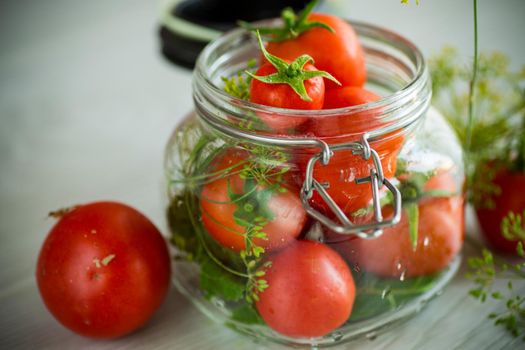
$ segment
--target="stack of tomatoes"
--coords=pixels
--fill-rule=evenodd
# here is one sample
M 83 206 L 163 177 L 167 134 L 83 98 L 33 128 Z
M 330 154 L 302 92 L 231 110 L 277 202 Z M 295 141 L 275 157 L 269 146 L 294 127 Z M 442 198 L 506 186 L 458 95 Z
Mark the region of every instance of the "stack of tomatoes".
M 266 166 L 259 159 L 242 149 L 230 148 L 217 155 L 210 166 L 209 174 L 222 173 L 220 177 L 204 184 L 200 196 L 201 221 L 205 229 L 213 239 L 224 247 L 243 254 L 252 254 L 258 246 L 264 254 L 263 261 L 272 263 L 269 267 L 261 269 L 260 279 L 269 287 L 257 295 L 256 307 L 260 315 L 271 328 L 282 334 L 293 337 L 315 337 L 322 336 L 338 328 L 349 318 L 355 298 L 355 287 L 351 271 L 342 257 L 335 251 L 322 243 L 301 239 L 303 232 L 307 229 L 308 219 L 298 194 L 298 188 L 288 181 L 277 184 L 273 181 L 276 177 L 266 173 L 267 182 L 256 179 L 253 173 L 257 173 Z M 246 175 L 245 165 L 254 171 L 250 175 Z M 253 222 L 246 222 L 252 213 Z
M 355 299 L 356 289 L 350 266 L 359 264 L 366 270 L 382 277 L 400 278 L 398 257 L 403 259 L 407 271 L 402 278 L 435 273 L 446 267 L 461 246 L 461 232 L 462 202 L 458 197 L 429 199 L 419 204 L 421 226 L 417 250 L 409 239 L 407 217 L 403 215 L 402 224 L 386 231 L 383 238 L 375 241 L 349 240 L 324 230 L 325 239 L 343 242 L 334 246 L 310 240 L 313 223 L 308 218 L 298 194 L 303 181 L 307 163 L 320 150 L 295 152 L 286 165 L 291 171 L 281 171 L 274 164 L 269 172 L 262 158 L 246 149 L 230 148 L 217 155 L 210 164 L 207 174 L 223 174 L 205 183 L 200 193 L 201 221 L 206 232 L 222 246 L 244 254 L 255 246 L 263 247 L 265 265 L 263 282 L 268 287 L 254 298 L 256 309 L 268 326 L 286 336 L 307 338 L 324 336 L 344 324 L 350 317 Z M 364 51 L 354 30 L 348 22 L 330 15 L 314 13 L 302 18 L 306 24 L 297 23 L 293 36 L 263 45 L 257 32 L 262 55 L 261 65 L 251 77 L 250 102 L 277 108 L 265 113 L 262 105 L 257 116 L 271 133 L 283 136 L 291 133 L 321 139 L 330 145 L 360 140 L 361 135 L 367 131 L 385 126 L 381 116 L 380 97 L 364 88 L 366 75 Z M 370 175 L 371 162 L 347 150 L 339 150 L 333 154 L 328 164 L 315 163 L 314 176 L 319 183 L 328 183 L 327 193 L 349 217 L 369 206 L 372 196 L 370 185 L 356 185 L 356 179 Z M 370 143 L 379 154 L 385 177 L 394 177 L 396 170 L 397 155 L 404 141 L 403 132 L 393 132 L 382 140 Z M 427 188 L 457 192 L 453 179 L 445 173 L 434 176 L 427 184 Z M 333 215 L 324 200 L 315 192 L 310 204 L 327 216 Z M 331 109 L 334 113 L 301 113 L 296 110 L 316 110 Z M 367 108 L 344 108 L 368 103 Z M 249 217 L 262 224 L 249 225 Z M 451 231 L 455 239 L 449 239 Z
M 299 171 L 285 173 L 279 188 L 273 190 L 277 177 L 266 173 L 267 182 L 259 180 L 254 188 L 247 185 L 251 178 L 242 172 L 246 164 L 255 169 L 265 168 L 264 160 L 245 150 L 233 148 L 219 154 L 210 165 L 209 174 L 217 174 L 227 169 L 227 175 L 205 184 L 200 195 L 201 222 L 209 235 L 222 245 L 234 251 L 243 252 L 251 244 L 265 248 L 264 261 L 271 261 L 271 266 L 266 269 L 263 278 L 269 287 L 259 294 L 255 305 L 260 315 L 268 326 L 282 334 L 293 337 L 319 337 L 335 330 L 347 321 L 350 316 L 355 297 L 355 284 L 350 269 L 344 259 L 328 245 L 302 238 L 311 225 L 299 197 L 299 190 L 306 164 L 314 152 L 293 155 L 294 169 Z M 262 53 L 262 63 L 255 73 L 250 86 L 250 101 L 263 105 L 290 110 L 315 110 L 344 107 L 376 101 L 379 97 L 363 88 L 366 78 L 364 53 L 353 28 L 346 22 L 334 16 L 313 13 L 306 18 L 309 23 L 320 22 L 331 28 L 317 27 L 306 30 L 296 37 L 279 42 L 271 42 L 264 47 L 259 36 Z M 322 182 L 330 182 L 335 190 L 331 194 L 341 207 L 350 212 L 366 205 L 372 195 L 358 188 L 353 179 L 340 179 L 340 172 L 354 166 L 357 176 L 369 176 L 368 163 L 345 150 L 334 156 L 329 166 L 316 168 L 316 178 Z M 366 122 L 361 121 L 361 130 L 356 130 L 354 121 L 347 121 L 344 114 L 338 114 L 335 128 L 313 118 L 288 114 L 259 113 L 258 117 L 275 134 L 285 134 L 292 132 L 309 133 L 321 138 L 364 132 Z M 242 222 L 242 214 L 246 207 L 261 213 L 270 212 L 261 228 L 265 238 L 245 239 L 251 226 Z M 319 210 L 327 211 L 324 202 L 314 196 L 313 203 Z M 393 175 L 394 166 L 387 164 L 388 175 Z
M 381 99 L 378 95 L 364 88 L 366 73 L 364 51 L 352 26 L 347 22 L 337 17 L 325 14 L 314 13 L 307 17 L 309 23 L 323 24 L 306 30 L 296 37 L 277 42 L 270 41 L 264 49 L 261 43 L 262 64 L 253 76 L 250 88 L 250 100 L 259 104 L 286 109 L 283 113 L 258 113 L 258 117 L 273 132 L 280 135 L 292 133 L 320 139 L 331 145 L 359 141 L 364 133 L 387 126 L 382 115 L 380 103 L 371 104 Z M 368 205 L 372 197 L 371 186 L 356 185 L 355 179 L 369 176 L 373 164 L 371 159 L 365 161 L 360 155 L 353 154 L 351 150 L 341 150 L 334 153 L 328 165 L 323 165 L 317 162 L 313 168 L 317 182 L 331 184 L 326 190 L 338 206 L 349 214 Z M 384 173 L 387 178 L 394 176 L 396 168 L 396 158 L 404 140 L 402 132 L 394 132 L 379 140 L 371 142 L 371 146 L 378 152 Z M 303 149 L 294 153 L 292 162 L 297 173 L 297 183 L 302 184 L 308 160 L 320 150 Z M 310 204 L 329 216 L 331 210 L 315 191 Z M 332 110 L 332 113 L 316 114 L 294 114 L 292 110 L 322 110 Z M 367 109 L 344 108 L 369 104 Z

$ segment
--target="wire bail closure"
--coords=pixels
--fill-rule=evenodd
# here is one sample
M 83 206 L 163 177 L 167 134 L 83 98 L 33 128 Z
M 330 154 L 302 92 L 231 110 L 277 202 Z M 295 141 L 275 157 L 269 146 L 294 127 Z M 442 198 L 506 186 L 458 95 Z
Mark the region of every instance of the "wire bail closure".
M 320 222 L 334 232 L 347 235 L 354 235 L 366 239 L 371 239 L 379 237 L 383 234 L 383 228 L 395 225 L 400 221 L 401 215 L 401 193 L 389 180 L 384 177 L 383 171 L 379 156 L 375 150 L 371 148 L 368 142 L 369 134 L 365 133 L 362 137 L 360 142 L 354 142 L 337 145 L 331 147 L 326 144 L 319 153 L 311 157 L 307 164 L 305 178 L 301 192 L 301 196 L 302 204 L 308 214 Z M 323 165 L 327 165 L 332 157 L 333 153 L 341 150 L 351 150 L 352 154 L 361 156 L 362 160 L 368 161 L 372 156 L 373 166 L 370 170 L 370 175 L 366 177 L 356 179 L 356 184 L 363 185 L 369 183 L 372 189 L 372 199 L 375 222 L 358 225 L 354 224 L 332 198 L 326 190 L 329 184 L 321 184 L 314 177 L 314 167 L 316 162 L 320 160 Z M 388 220 L 384 220 L 381 209 L 379 194 L 380 189 L 383 185 L 393 194 L 393 200 L 394 214 L 392 218 Z M 329 218 L 311 206 L 309 202 L 313 194 L 316 190 L 340 222 L 339 224 Z

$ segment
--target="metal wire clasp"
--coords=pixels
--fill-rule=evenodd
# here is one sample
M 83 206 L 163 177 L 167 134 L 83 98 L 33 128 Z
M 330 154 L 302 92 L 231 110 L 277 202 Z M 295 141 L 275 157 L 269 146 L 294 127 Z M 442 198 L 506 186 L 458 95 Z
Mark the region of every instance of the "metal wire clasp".
M 301 192 L 301 198 L 303 206 L 308 214 L 336 233 L 356 236 L 367 239 L 379 237 L 383 232 L 383 228 L 395 225 L 400 221 L 401 213 L 401 196 L 400 192 L 389 180 L 384 177 L 382 166 L 378 153 L 370 147 L 368 140 L 369 136 L 366 132 L 359 142 L 354 142 L 337 145 L 331 147 L 325 144 L 321 152 L 316 154 L 310 158 L 307 164 L 305 178 Z M 372 201 L 375 221 L 370 223 L 357 225 L 353 223 L 327 192 L 326 187 L 330 184 L 321 184 L 314 177 L 314 167 L 317 161 L 321 160 L 322 165 L 327 165 L 334 152 L 341 150 L 351 150 L 352 154 L 361 156 L 364 161 L 368 160 L 372 157 L 373 165 L 370 170 L 370 175 L 365 177 L 356 179 L 356 184 L 363 185 L 370 183 L 372 190 Z M 384 220 L 381 209 L 379 194 L 379 190 L 383 185 L 393 194 L 393 202 L 394 214 L 391 219 Z M 311 206 L 309 201 L 313 194 L 316 190 L 340 222 L 339 224 L 329 218 Z

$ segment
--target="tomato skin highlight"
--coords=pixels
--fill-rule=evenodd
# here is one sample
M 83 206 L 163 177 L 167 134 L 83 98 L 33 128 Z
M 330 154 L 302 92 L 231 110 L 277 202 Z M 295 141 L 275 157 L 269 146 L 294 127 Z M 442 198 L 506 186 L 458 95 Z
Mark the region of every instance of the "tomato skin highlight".
M 273 263 L 266 271 L 264 278 L 268 283 L 269 287 L 259 294 L 259 299 L 256 303 L 256 307 L 259 313 L 268 326 L 281 334 L 292 337 L 319 337 L 325 335 L 341 326 L 350 317 L 355 297 L 355 285 L 351 272 L 342 258 L 333 250 L 322 243 L 310 241 L 298 241 L 268 259 Z
M 366 79 L 366 72 L 364 51 L 354 30 L 351 25 L 339 18 L 331 15 L 319 13 L 313 13 L 308 16 L 308 21 L 318 21 L 329 25 L 336 33 L 332 33 L 324 28 L 312 28 L 303 33 L 296 38 L 278 42 L 271 42 L 267 44 L 267 50 L 272 54 L 284 59 L 293 60 L 303 54 L 309 54 L 314 60 L 314 65 L 320 70 L 326 71 L 331 74 L 344 86 L 364 86 Z M 332 82 L 327 82 L 327 89 L 338 86 Z
M 235 165 L 248 160 L 248 156 L 246 152 L 235 150 L 229 150 L 217 157 L 212 164 L 211 172 L 217 171 L 228 168 L 232 168 L 230 174 L 212 181 L 204 185 L 200 197 L 201 219 L 204 227 L 211 237 L 223 246 L 236 251 L 240 251 L 246 248 L 244 237 L 247 229 L 234 221 L 234 214 L 238 206 L 230 200 L 228 192 L 228 185 L 235 194 L 242 194 L 244 181 L 237 173 L 243 166 L 236 167 Z M 280 249 L 294 240 L 300 233 L 307 219 L 306 213 L 299 198 L 297 189 L 283 185 L 285 192 L 274 192 L 268 202 L 268 208 L 274 213 L 274 219 L 270 221 L 264 226 L 263 231 L 267 236 L 268 240 L 253 238 L 254 243 L 270 251 Z M 260 190 L 265 189 L 261 185 Z
M 525 173 L 515 172 L 511 172 L 505 168 L 497 173 L 492 183 L 498 187 L 501 192 L 497 195 L 493 195 L 491 199 L 493 200 L 494 208 L 476 208 L 477 217 L 482 229 L 482 234 L 492 248 L 504 253 L 513 254 L 517 254 L 516 248 L 518 244 L 517 240 L 514 241 L 508 240 L 503 236 L 501 229 L 502 220 L 512 211 L 516 214 L 523 214 L 525 207 Z M 525 240 L 520 241 L 525 245 Z
M 41 249 L 37 264 L 36 277 L 41 296 L 48 309 L 58 321 L 71 330 L 85 336 L 97 338 L 113 338 L 128 334 L 144 324 L 160 306 L 164 299 L 168 290 L 170 278 L 170 259 L 165 241 L 156 227 L 143 214 L 128 206 L 114 202 L 97 202 L 76 207 L 64 215 L 51 230 Z

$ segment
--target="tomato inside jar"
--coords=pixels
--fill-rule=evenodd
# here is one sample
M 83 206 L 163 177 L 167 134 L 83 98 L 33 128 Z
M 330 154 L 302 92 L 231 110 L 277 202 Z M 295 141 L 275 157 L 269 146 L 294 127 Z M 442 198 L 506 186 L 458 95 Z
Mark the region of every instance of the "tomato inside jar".
M 419 310 L 421 301 L 436 295 L 457 271 L 463 239 L 463 174 L 460 146 L 439 112 L 430 105 L 430 83 L 425 61 L 419 50 L 404 38 L 369 24 L 354 24 L 332 16 L 301 16 L 316 24 L 294 37 L 288 37 L 285 29 L 245 25 L 212 42 L 199 57 L 194 74 L 193 94 L 196 108 L 176 128 L 167 146 L 165 162 L 169 205 L 167 212 L 175 251 L 174 282 L 178 289 L 208 315 L 248 335 L 288 344 L 323 346 L 362 336 L 371 331 Z M 318 50 L 322 42 L 346 55 L 348 61 L 335 60 Z M 347 79 L 345 71 L 356 73 L 356 79 Z

